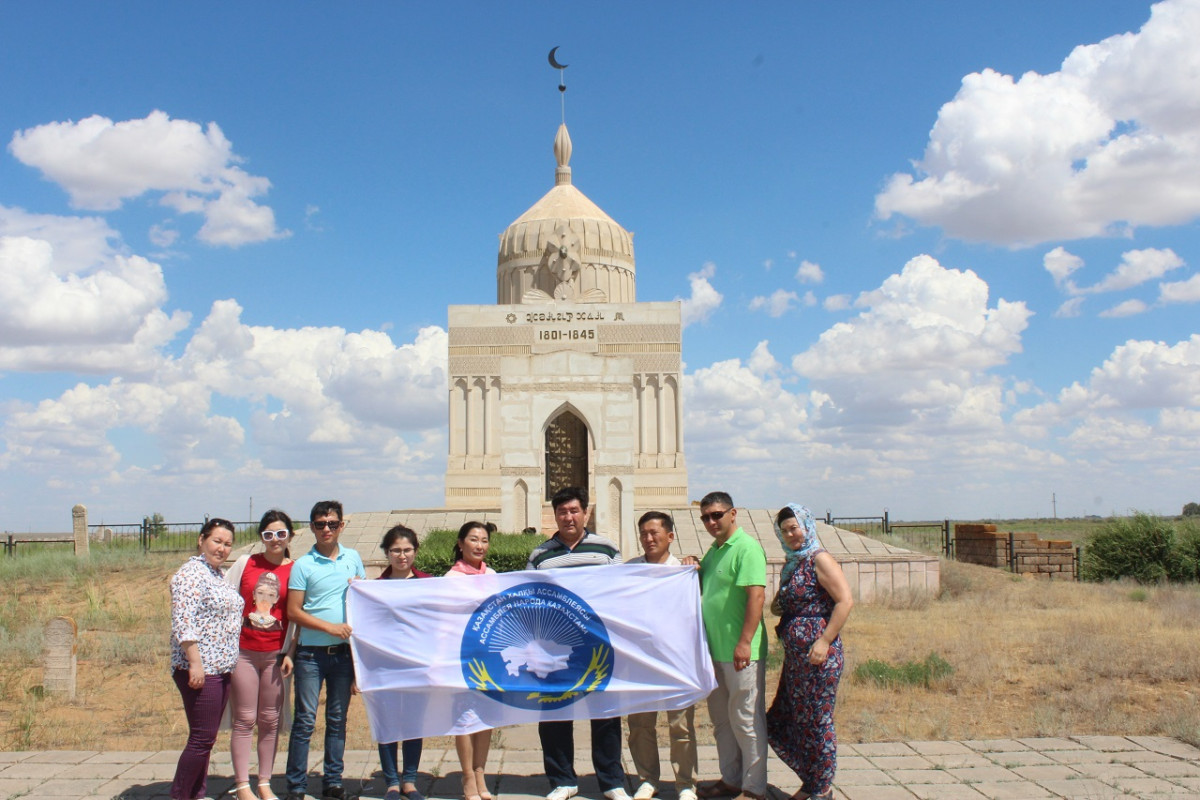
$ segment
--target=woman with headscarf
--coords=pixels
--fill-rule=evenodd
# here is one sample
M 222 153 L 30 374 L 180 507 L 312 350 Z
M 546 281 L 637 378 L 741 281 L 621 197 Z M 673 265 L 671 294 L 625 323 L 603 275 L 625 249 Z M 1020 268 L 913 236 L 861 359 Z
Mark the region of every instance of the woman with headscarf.
M 796 800 L 831 798 L 836 762 L 836 739 L 833 718 L 837 689 L 844 663 L 842 642 L 839 635 L 853 605 L 849 584 L 836 560 L 820 546 L 813 514 L 805 506 L 790 504 L 777 514 L 774 529 L 787 557 L 780 576 L 780 588 L 773 607 L 781 616 L 776 632 L 784 647 L 784 662 L 776 695 L 767 715 L 768 742 L 774 751 L 801 779 L 801 788 L 791 797 Z

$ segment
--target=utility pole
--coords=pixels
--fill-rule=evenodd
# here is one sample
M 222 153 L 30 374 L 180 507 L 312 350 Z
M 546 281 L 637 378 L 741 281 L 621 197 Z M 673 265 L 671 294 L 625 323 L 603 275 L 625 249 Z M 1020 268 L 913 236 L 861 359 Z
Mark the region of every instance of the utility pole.
M 248 521 L 254 521 L 253 506 L 253 499 L 252 495 L 249 499 L 249 514 Z
M 1057 520 L 1056 505 L 1056 493 L 1052 493 L 1052 511 L 1054 520 Z

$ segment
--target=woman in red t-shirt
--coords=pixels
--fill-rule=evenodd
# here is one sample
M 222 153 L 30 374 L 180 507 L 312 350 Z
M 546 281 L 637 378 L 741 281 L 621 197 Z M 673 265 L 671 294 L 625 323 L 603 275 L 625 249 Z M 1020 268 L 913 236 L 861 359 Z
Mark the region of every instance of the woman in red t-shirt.
M 232 731 L 230 740 L 236 800 L 257 800 L 249 781 L 250 744 L 254 727 L 258 726 L 258 796 L 264 800 L 277 800 L 270 787 L 284 698 L 284 680 L 292 673 L 292 660 L 288 654 L 290 644 L 286 594 L 292 565 L 289 546 L 294 534 L 293 524 L 287 513 L 274 509 L 265 513 L 258 525 L 264 552 L 240 557 L 226 578 L 236 585 L 245 602 L 238 657 L 231 681 Z

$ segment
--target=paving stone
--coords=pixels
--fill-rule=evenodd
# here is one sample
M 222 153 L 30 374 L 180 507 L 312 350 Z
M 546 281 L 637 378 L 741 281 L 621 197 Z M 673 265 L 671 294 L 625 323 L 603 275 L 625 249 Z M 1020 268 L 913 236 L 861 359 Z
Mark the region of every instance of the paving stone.
M 59 764 L 46 763 L 28 760 L 10 764 L 0 769 L 0 779 L 25 778 L 47 779 L 52 778 L 61 772 L 65 767 Z
M 856 754 L 867 757 L 878 756 L 903 756 L 914 755 L 914 751 L 904 743 L 869 743 L 856 745 Z
M 995 766 L 993 762 L 981 754 L 971 751 L 964 754 L 948 754 L 944 755 L 930 754 L 925 756 L 935 768 L 947 769 L 956 768 L 983 767 Z
M 912 793 L 923 800 L 983 800 L 986 796 L 982 794 L 972 787 L 961 783 L 951 784 L 912 784 L 907 787 Z
M 1050 792 L 1039 786 L 1024 781 L 1012 782 L 985 782 L 972 785 L 974 789 L 992 800 L 1036 800 L 1055 797 Z
M 1050 751 L 1044 754 L 1057 762 L 1066 764 L 1089 763 L 1110 763 L 1114 761 L 1113 754 L 1100 752 L 1088 749 L 1075 751 Z
M 1056 763 L 1044 754 L 1032 751 L 990 753 L 986 756 L 994 763 L 1000 766 L 1011 769 L 1018 766 L 1050 765 Z
M 1083 763 L 1074 765 L 1074 769 L 1086 776 L 1107 780 L 1114 778 L 1134 778 L 1149 777 L 1146 772 L 1126 764 L 1112 763 Z
M 25 761 L 32 763 L 40 763 L 77 764 L 87 760 L 91 757 L 96 755 L 98 751 L 78 751 L 57 750 L 53 751 L 40 751 L 32 754 Z
M 1095 779 L 1087 778 L 1081 778 L 1077 780 L 1054 780 L 1037 782 L 1041 787 L 1062 798 L 1078 798 L 1082 800 L 1128 800 L 1128 795 L 1124 792 Z
M 876 756 L 869 759 L 877 768 L 886 770 L 931 768 L 932 764 L 929 760 L 917 755 L 906 755 L 904 756 Z
M 893 778 L 902 785 L 917 784 L 942 784 L 959 783 L 958 779 L 944 770 L 932 769 L 899 769 L 890 771 Z
M 998 766 L 993 765 L 985 767 L 975 767 L 955 768 L 946 770 L 962 782 L 975 783 L 987 781 L 992 782 L 998 782 L 1022 780 L 1021 776 L 1012 771 Z
M 917 796 L 905 788 L 897 785 L 887 786 L 874 785 L 876 786 L 847 787 L 843 786 L 842 791 L 847 800 L 914 800 Z
M 1127 738 L 1118 736 L 1074 736 L 1070 738 L 1091 749 L 1108 752 L 1116 752 L 1146 749 Z
M 1042 751 L 1057 750 L 1076 750 L 1085 749 L 1083 745 L 1078 742 L 1065 738 L 1048 737 L 1041 738 L 1024 738 L 1015 740 L 1034 750 Z
M 1160 762 L 1144 762 L 1137 765 L 1140 770 L 1152 776 L 1167 778 L 1174 777 L 1193 777 L 1200 778 L 1200 763 L 1183 761 L 1162 761 Z
M 846 771 L 837 775 L 837 783 L 842 786 L 878 786 L 896 783 L 894 779 L 884 771 L 875 769 Z
M 107 782 L 95 779 L 89 780 L 76 780 L 56 779 L 49 781 L 43 782 L 30 792 L 30 795 L 43 794 L 60 798 L 75 798 L 91 793 Z
M 15 751 L 11 752 L 0 752 L 0 766 L 23 761 L 32 754 L 28 751 Z
M 1029 749 L 1018 741 L 1013 739 L 995 739 L 993 740 L 968 740 L 961 742 L 966 746 L 979 752 L 1008 752 Z
M 1037 765 L 1013 768 L 1013 772 L 1030 781 L 1067 780 L 1078 778 L 1082 773 L 1070 766 L 1055 764 L 1050 765 Z
M 1131 794 L 1147 795 L 1151 794 L 1160 795 L 1183 795 L 1194 796 L 1193 790 L 1162 779 L 1150 777 L 1135 778 L 1120 778 L 1110 781 L 1115 786 Z
M 1191 745 L 1169 737 L 1155 737 L 1129 736 L 1129 740 L 1149 750 L 1187 759 L 1200 760 L 1200 748 Z
M 109 751 L 97 753 L 83 763 L 100 764 L 135 764 L 140 763 L 155 755 L 154 751 Z
M 837 770 L 869 769 L 873 767 L 872 761 L 863 756 L 844 756 L 839 752 L 837 760 Z
M 26 792 L 40 783 L 40 779 L 34 778 L 6 778 L 0 777 L 0 797 L 8 798 L 21 796 L 21 793 Z
M 975 752 L 961 742 L 951 741 L 916 741 L 905 743 L 920 755 L 927 755 L 973 754 Z
M 146 762 L 138 765 L 133 765 L 120 776 L 133 782 L 166 781 L 170 782 L 174 778 L 176 763 L 167 764 Z

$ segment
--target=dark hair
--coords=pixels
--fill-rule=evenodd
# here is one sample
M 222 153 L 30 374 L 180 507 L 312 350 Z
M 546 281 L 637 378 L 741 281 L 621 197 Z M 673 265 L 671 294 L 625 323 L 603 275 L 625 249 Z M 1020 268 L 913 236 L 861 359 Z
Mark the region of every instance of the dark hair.
M 261 535 L 268 525 L 274 522 L 283 522 L 291 536 L 295 535 L 293 522 L 288 514 L 279 509 L 269 509 L 262 517 L 258 526 L 258 533 Z M 290 558 L 290 547 L 285 547 L 284 554 L 285 558 Z
M 775 525 L 781 527 L 783 522 L 786 520 L 796 518 L 795 512 L 789 507 L 783 507 L 778 513 L 775 518 Z
M 453 551 L 452 559 L 455 563 L 464 557 L 461 547 L 461 543 L 465 540 L 472 530 L 479 529 L 483 530 L 488 534 L 490 543 L 490 532 L 485 524 L 481 522 L 472 520 L 466 522 L 460 527 Z
M 552 509 L 555 510 L 560 506 L 577 499 L 585 512 L 588 506 L 588 495 L 587 490 L 579 487 L 564 487 L 556 492 L 551 499 Z
M 712 505 L 723 505 L 729 508 L 734 508 L 734 503 L 731 497 L 727 492 L 719 491 L 715 491 L 707 494 L 701 499 L 700 504 L 701 509 L 705 508 Z
M 197 546 L 197 552 L 200 551 L 199 543 L 205 540 L 211 536 L 214 530 L 221 528 L 227 529 L 231 533 L 231 537 L 236 537 L 236 532 L 232 522 L 221 518 L 213 517 L 206 521 L 200 530 Z
M 489 535 L 496 533 L 498 529 L 497 525 L 494 523 L 489 521 L 484 524 L 484 526 L 487 531 Z
M 333 500 L 318 501 L 312 508 L 310 515 L 310 523 L 315 522 L 318 517 L 326 516 L 332 513 L 337 515 L 339 522 L 344 520 L 342 504 L 339 501 Z
M 385 533 L 380 546 L 382 550 L 386 553 L 397 540 L 401 538 L 407 539 L 412 545 L 415 550 L 419 550 L 420 545 L 417 534 L 411 529 L 403 525 L 396 525 L 391 528 Z
M 661 522 L 665 531 L 670 532 L 674 531 L 673 519 L 669 514 L 659 511 L 648 511 L 640 517 L 637 524 L 639 529 L 647 523 L 656 520 Z

